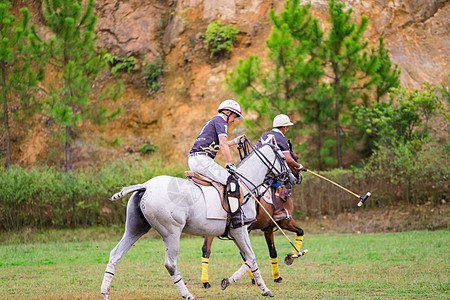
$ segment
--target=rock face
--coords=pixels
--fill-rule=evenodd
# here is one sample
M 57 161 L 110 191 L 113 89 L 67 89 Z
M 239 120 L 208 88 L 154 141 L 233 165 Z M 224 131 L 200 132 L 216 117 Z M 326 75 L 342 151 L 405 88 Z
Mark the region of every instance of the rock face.
M 271 29 L 268 19 L 268 9 L 274 8 L 280 12 L 284 4 L 277 1 L 250 0 L 217 0 L 141 1 L 99 0 L 97 5 L 99 44 L 120 56 L 139 55 L 146 55 L 159 49 L 158 40 L 162 24 L 169 13 L 170 24 L 164 30 L 164 43 L 166 54 L 170 54 L 171 49 L 181 45 L 180 43 L 194 33 L 204 32 L 208 23 L 219 19 L 231 23 L 244 32 L 242 38 L 247 39 L 251 36 L 252 25 L 263 25 L 266 32 Z M 403 85 L 410 88 L 417 88 L 424 80 L 436 84 L 447 78 L 450 72 L 449 59 L 450 40 L 449 36 L 450 20 L 450 5 L 448 0 L 381 0 L 371 1 L 354 0 L 346 1 L 346 5 L 352 8 L 357 19 L 364 15 L 369 16 L 370 22 L 366 37 L 374 46 L 380 34 L 384 36 L 386 45 L 390 52 L 392 61 L 400 66 L 402 71 L 401 80 Z M 326 23 L 328 4 L 328 0 L 311 0 L 314 15 Z M 264 42 L 253 38 L 252 44 Z M 303 4 L 310 2 L 303 0 Z M 238 53 L 233 55 L 243 56 Z M 197 37 L 197 43 L 201 42 Z M 195 59 L 191 54 L 191 60 Z
M 118 56 L 135 56 L 144 61 L 149 61 L 158 53 L 165 52 L 165 63 L 168 69 L 164 77 L 164 88 L 156 94 L 149 95 L 142 90 L 142 79 L 138 74 L 127 79 L 123 101 L 119 103 L 125 111 L 119 119 L 102 128 L 90 127 L 80 129 L 79 139 L 83 140 L 92 153 L 102 152 L 98 138 L 121 137 L 124 146 L 106 150 L 115 153 L 114 157 L 124 156 L 131 149 L 137 150 L 146 140 L 159 146 L 160 153 L 172 161 L 186 163 L 188 151 L 204 122 L 213 115 L 220 101 L 232 97 L 232 93 L 225 88 L 224 79 L 241 58 L 246 58 L 250 54 L 263 54 L 265 50 L 265 41 L 270 34 L 271 26 L 269 15 L 270 8 L 281 12 L 285 1 L 243 0 L 145 0 L 96 0 L 98 20 L 97 31 L 99 37 L 98 44 Z M 357 21 L 364 15 L 369 16 L 370 24 L 365 36 L 372 45 L 376 45 L 380 35 L 384 36 L 386 47 L 390 50 L 391 60 L 402 69 L 401 83 L 408 88 L 418 88 L 424 80 L 434 84 L 449 80 L 450 68 L 448 63 L 450 50 L 449 25 L 450 0 L 372 0 L 345 0 L 347 7 L 352 7 Z M 220 59 L 210 59 L 201 36 L 210 22 L 219 19 L 240 29 L 237 43 L 228 57 Z M 37 149 L 38 155 L 25 144 L 16 145 L 15 160 L 29 163 L 47 157 L 49 150 Z M 328 0 L 311 0 L 313 13 L 326 26 Z M 41 16 L 38 20 L 42 20 L 41 1 L 35 0 L 29 2 L 20 0 L 20 5 L 29 7 L 32 12 Z M 231 137 L 243 130 L 238 124 L 231 127 Z M 83 143 L 77 143 L 77 148 L 83 148 Z M 81 155 L 78 162 L 87 160 Z M 76 152 L 73 163 L 77 163 Z
M 97 2 L 96 9 L 98 17 L 97 30 L 99 38 L 99 45 L 105 48 L 115 55 L 122 57 L 127 56 L 144 56 L 151 55 L 159 49 L 158 41 L 164 22 L 164 17 L 167 15 L 169 8 L 166 1 L 151 1 L 131 0 L 127 1 L 115 0 L 101 0 Z

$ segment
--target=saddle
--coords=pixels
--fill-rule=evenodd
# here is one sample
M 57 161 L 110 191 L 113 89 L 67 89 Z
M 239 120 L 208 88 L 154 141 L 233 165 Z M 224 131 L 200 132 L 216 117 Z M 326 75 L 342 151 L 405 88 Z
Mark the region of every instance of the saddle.
M 243 203 L 243 193 L 241 188 L 239 186 L 239 193 L 235 192 L 228 197 L 229 195 L 227 186 L 223 185 L 220 183 L 215 181 L 210 178 L 193 171 L 185 171 L 185 175 L 187 179 L 191 180 L 195 183 L 199 185 L 208 186 L 213 186 L 218 192 L 220 196 L 220 201 L 223 208 L 227 213 L 233 213 L 237 211 Z M 231 201 L 237 193 L 239 197 L 237 203 L 233 203 L 236 201 Z M 231 182 L 229 178 L 228 183 Z

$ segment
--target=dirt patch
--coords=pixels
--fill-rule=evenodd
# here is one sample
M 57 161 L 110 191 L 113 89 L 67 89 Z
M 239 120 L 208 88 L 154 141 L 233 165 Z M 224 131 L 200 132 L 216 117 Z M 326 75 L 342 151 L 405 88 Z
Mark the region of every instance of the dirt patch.
M 417 230 L 429 230 L 448 229 L 450 225 L 450 211 L 448 203 L 443 203 L 437 206 L 429 204 L 412 206 L 399 206 L 382 208 L 380 207 L 367 210 L 362 210 L 352 213 L 343 213 L 332 216 L 322 216 L 318 217 L 297 219 L 297 224 L 304 229 L 305 233 L 355 233 L 394 232 Z

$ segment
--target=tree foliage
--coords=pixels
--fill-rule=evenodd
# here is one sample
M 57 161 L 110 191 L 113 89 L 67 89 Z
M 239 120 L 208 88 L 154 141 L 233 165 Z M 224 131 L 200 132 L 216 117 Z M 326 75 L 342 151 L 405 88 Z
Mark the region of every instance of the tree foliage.
M 10 1 L 0 0 L 0 72 L 1 74 L 0 83 L 2 91 L 1 96 L 3 101 L 4 119 L 4 124 L 6 136 L 6 157 L 8 169 L 11 165 L 11 156 L 10 143 L 8 101 L 15 98 L 20 100 L 24 107 L 33 107 L 33 89 L 37 84 L 38 80 L 42 79 L 43 75 L 42 69 L 36 68 L 31 64 L 38 65 L 41 43 L 33 27 L 29 26 L 29 13 L 27 8 L 21 8 L 21 19 L 18 19 L 10 13 Z
M 50 62 L 61 76 L 59 85 L 51 88 L 51 98 L 48 102 L 48 111 L 50 115 L 61 128 L 62 138 L 65 150 L 66 171 L 71 171 L 70 143 L 72 138 L 72 131 L 74 126 L 82 124 L 82 120 L 94 115 L 99 121 L 106 116 L 107 110 L 103 108 L 96 112 L 91 105 L 89 97 L 91 90 L 91 83 L 105 66 L 105 61 L 97 51 L 94 43 L 96 35 L 94 31 L 97 18 L 94 12 L 95 6 L 94 0 L 44 0 L 44 10 L 48 28 L 54 33 L 47 46 Z
M 386 102 L 377 102 L 374 100 L 371 107 L 360 106 L 354 107 L 354 114 L 356 118 L 356 126 L 365 133 L 366 137 L 371 139 L 376 147 L 389 146 L 394 147 L 400 145 L 412 145 L 419 146 L 429 135 L 432 129 L 430 123 L 433 117 L 440 111 L 443 113 L 444 103 L 437 94 L 438 88 L 427 83 L 423 83 L 425 84 L 418 90 L 413 91 L 402 88 L 393 89 L 390 95 L 390 100 Z
M 253 112 L 255 116 L 247 124 L 255 127 L 250 133 L 256 135 L 267 129 L 271 119 L 279 113 L 292 114 L 299 120 L 296 124 L 301 126 L 301 131 L 306 137 L 306 144 L 297 145 L 308 161 L 320 169 L 333 166 L 343 167 L 343 151 L 355 142 L 352 138 L 353 130 L 343 131 L 350 128 L 353 118 L 351 112 L 352 106 L 369 103 L 368 99 L 374 98 L 378 100 L 391 88 L 399 85 L 397 66 L 393 68 L 381 37 L 378 48 L 368 49 L 368 42 L 362 39 L 368 24 L 368 18 L 363 16 L 357 25 L 352 18 L 352 9 L 334 1 L 329 2 L 329 20 L 331 27 L 327 33 L 323 32 L 317 19 L 311 15 L 311 4 L 301 5 L 299 0 L 288 0 L 285 4 L 285 9 L 278 15 L 271 11 L 272 33 L 266 43 L 268 50 L 268 65 L 259 56 L 251 56 L 246 60 L 241 60 L 227 79 L 227 83 L 245 109 Z

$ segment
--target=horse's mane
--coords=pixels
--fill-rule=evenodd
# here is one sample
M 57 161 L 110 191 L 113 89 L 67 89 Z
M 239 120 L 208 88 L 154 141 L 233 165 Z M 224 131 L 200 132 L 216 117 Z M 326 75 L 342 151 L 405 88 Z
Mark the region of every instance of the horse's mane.
M 258 149 L 258 150 L 264 147 L 265 146 L 269 146 L 273 147 L 272 145 L 268 144 L 263 144 L 262 146 L 258 147 L 256 145 L 252 147 L 252 151 L 239 162 L 236 166 L 237 167 L 238 167 L 242 164 L 246 162 L 249 158 L 253 156 L 255 153 L 254 149 Z

